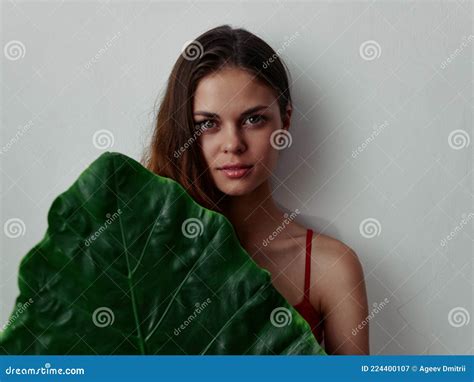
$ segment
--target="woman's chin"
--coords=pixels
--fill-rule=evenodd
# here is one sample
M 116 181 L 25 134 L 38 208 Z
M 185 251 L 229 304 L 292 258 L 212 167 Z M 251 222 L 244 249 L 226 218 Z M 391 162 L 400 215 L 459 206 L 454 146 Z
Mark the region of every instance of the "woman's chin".
M 218 188 L 225 194 L 229 196 L 242 196 L 250 193 L 254 188 L 252 186 L 251 188 L 249 184 L 245 184 L 240 185 L 235 185 L 232 187 L 226 186 L 222 186 Z

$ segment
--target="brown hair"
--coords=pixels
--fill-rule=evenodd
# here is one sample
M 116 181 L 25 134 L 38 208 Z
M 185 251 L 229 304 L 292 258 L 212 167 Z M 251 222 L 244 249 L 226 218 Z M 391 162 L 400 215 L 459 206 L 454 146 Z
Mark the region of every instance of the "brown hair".
M 195 201 L 207 208 L 220 212 L 226 195 L 216 187 L 210 175 L 200 146 L 192 144 L 196 138 L 196 132 L 193 116 L 193 97 L 199 81 L 206 76 L 220 70 L 225 66 L 237 67 L 247 71 L 274 90 L 282 117 L 286 112 L 286 108 L 291 102 L 287 69 L 273 49 L 262 39 L 242 28 L 233 28 L 228 25 L 222 25 L 207 31 L 188 44 L 176 61 L 169 78 L 164 96 L 159 109 L 151 142 L 141 161 L 144 166 L 158 175 L 170 178 L 180 183 Z

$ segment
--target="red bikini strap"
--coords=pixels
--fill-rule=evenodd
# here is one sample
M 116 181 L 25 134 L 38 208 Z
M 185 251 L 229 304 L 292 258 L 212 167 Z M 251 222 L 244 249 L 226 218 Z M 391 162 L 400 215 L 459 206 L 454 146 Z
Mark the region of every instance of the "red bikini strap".
M 307 230 L 306 241 L 306 254 L 305 271 L 304 294 L 305 298 L 309 300 L 310 282 L 311 260 L 311 248 L 313 231 L 310 229 Z

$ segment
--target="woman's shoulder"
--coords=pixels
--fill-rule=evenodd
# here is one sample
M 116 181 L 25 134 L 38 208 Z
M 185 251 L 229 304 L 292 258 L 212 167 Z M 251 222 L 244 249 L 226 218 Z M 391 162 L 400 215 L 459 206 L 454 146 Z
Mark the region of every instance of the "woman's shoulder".
M 312 242 L 312 249 L 311 254 L 313 267 L 311 273 L 316 279 L 315 286 L 320 293 L 327 295 L 336 293 L 338 291 L 346 291 L 351 290 L 362 282 L 364 277 L 361 263 L 357 254 L 351 247 L 342 241 L 328 235 L 322 234 L 314 231 Z
M 357 258 L 357 255 L 353 249 L 348 245 L 342 241 L 328 235 L 320 233 L 314 230 L 313 229 L 312 244 L 312 252 L 318 257 L 323 257 L 321 258 L 330 264 L 328 265 L 333 265 L 338 262 L 342 260 L 347 260 Z
M 299 238 L 297 243 L 300 248 L 304 248 L 303 243 L 308 238 L 307 234 L 309 229 L 313 231 L 311 243 L 311 256 L 312 262 L 318 263 L 316 267 L 323 267 L 326 271 L 335 266 L 350 265 L 357 261 L 358 257 L 355 251 L 348 245 L 342 241 L 328 235 L 322 233 L 310 227 L 296 223 L 293 230 L 288 235 L 293 239 L 286 242 L 296 242 L 294 238 Z

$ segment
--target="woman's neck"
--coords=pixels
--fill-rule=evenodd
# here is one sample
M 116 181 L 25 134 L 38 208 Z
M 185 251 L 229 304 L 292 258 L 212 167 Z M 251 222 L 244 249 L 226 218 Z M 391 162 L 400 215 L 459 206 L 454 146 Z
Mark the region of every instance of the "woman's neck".
M 273 199 L 268 181 L 266 181 L 250 193 L 245 195 L 228 197 L 224 210 L 224 214 L 230 221 L 234 227 L 243 246 L 247 248 L 252 248 L 256 245 L 260 248 L 263 240 L 271 234 L 284 218 L 283 213 L 276 205 Z

